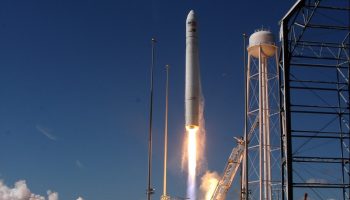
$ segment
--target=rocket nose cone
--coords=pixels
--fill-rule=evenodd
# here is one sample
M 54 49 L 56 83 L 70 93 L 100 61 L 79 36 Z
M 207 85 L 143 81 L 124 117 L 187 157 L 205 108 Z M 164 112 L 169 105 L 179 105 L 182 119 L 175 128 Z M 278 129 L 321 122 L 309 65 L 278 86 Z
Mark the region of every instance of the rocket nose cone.
M 186 22 L 187 21 L 195 21 L 195 14 L 193 10 L 191 10 L 188 14 Z

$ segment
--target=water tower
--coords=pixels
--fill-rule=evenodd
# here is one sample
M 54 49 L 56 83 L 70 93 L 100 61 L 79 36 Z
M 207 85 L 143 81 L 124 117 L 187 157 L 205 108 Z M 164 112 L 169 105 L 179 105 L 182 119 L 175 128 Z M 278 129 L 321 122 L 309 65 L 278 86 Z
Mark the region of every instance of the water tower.
M 246 70 L 246 100 L 245 133 L 246 149 L 243 162 L 242 183 L 242 199 L 258 199 L 263 200 L 278 199 L 280 192 L 280 147 L 279 124 L 279 112 L 278 79 L 277 48 L 275 44 L 273 34 L 267 30 L 258 30 L 249 37 L 249 44 L 247 48 L 248 52 Z

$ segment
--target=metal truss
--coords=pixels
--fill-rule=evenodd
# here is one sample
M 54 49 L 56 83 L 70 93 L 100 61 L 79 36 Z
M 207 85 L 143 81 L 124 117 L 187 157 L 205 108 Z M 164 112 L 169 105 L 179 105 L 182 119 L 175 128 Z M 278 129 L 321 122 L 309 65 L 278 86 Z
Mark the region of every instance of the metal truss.
M 348 0 L 298 0 L 283 18 L 280 23 L 280 37 L 282 45 L 279 63 L 280 73 L 280 83 L 281 109 L 280 114 L 281 130 L 282 184 L 282 199 L 301 199 L 306 192 L 309 199 L 350 199 L 350 158 L 349 105 L 349 63 L 350 5 Z
M 260 59 L 254 57 L 248 53 L 248 64 L 246 70 L 246 118 L 245 131 L 246 151 L 242 164 L 243 171 L 242 190 L 242 199 L 281 199 L 281 183 L 280 136 L 279 107 L 278 65 L 277 50 L 276 48 L 276 54 L 272 57 Z M 267 137 L 269 141 L 267 145 L 261 140 L 266 140 Z M 268 130 L 264 130 L 263 127 L 268 127 Z M 260 105 L 265 102 L 265 106 Z M 266 66 L 264 70 L 262 66 Z M 263 91 L 264 87 L 266 91 Z

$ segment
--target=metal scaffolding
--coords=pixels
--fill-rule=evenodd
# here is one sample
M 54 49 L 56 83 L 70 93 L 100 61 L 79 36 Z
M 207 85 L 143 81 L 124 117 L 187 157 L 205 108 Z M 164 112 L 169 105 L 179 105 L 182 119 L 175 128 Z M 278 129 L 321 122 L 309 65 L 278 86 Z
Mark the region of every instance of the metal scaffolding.
M 280 75 L 280 83 L 281 111 L 280 111 L 282 155 L 282 199 L 301 199 L 306 192 L 309 199 L 350 199 L 350 156 L 349 143 L 350 139 L 349 126 L 349 39 L 350 28 L 349 23 L 350 3 L 346 0 L 330 0 L 326 1 L 316 0 L 298 0 L 281 20 L 280 25 L 281 52 L 279 61 Z

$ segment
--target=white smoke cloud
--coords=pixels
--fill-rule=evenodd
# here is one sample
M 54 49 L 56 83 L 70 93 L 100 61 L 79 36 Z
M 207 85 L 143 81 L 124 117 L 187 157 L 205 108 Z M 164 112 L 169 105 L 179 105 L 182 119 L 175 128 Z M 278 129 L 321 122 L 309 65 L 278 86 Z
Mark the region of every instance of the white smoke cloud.
M 46 197 L 36 194 L 32 193 L 28 187 L 25 180 L 20 180 L 16 182 L 12 188 L 4 184 L 3 180 L 0 180 L 0 200 L 46 200 Z M 59 200 L 57 191 L 56 193 L 50 190 L 47 191 L 47 200 Z M 77 200 L 83 200 L 80 196 Z
M 49 190 L 47 191 L 48 199 L 49 200 L 58 200 L 58 193 L 56 192 L 52 192 Z
M 77 200 L 85 200 L 81 197 L 78 197 Z
M 217 172 L 214 172 L 206 171 L 204 175 L 201 177 L 200 192 L 201 190 L 200 199 L 209 200 L 210 200 L 219 181 L 220 177 Z

